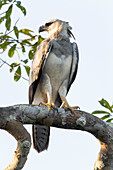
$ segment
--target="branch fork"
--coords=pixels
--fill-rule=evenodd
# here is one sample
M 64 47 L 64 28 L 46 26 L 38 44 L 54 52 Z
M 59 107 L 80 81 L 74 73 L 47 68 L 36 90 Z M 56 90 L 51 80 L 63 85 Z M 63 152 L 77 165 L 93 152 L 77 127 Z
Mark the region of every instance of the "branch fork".
M 19 104 L 21 105 L 17 105 L 6 107 L 0 108 L 0 128 L 5 130 L 11 134 L 17 141 L 17 148 L 14 155 L 14 158 L 10 163 L 5 169 L 6 170 L 19 170 L 23 168 L 30 150 L 31 144 L 31 139 L 30 135 L 24 127 L 23 124 L 36 124 L 50 126 L 58 128 L 81 130 L 86 131 L 92 134 L 99 140 L 101 147 L 101 148 L 94 166 L 94 170 L 112 170 L 113 168 L 113 128 L 112 124 L 108 124 L 100 119 L 91 114 L 85 112 L 80 110 L 75 110 L 73 116 L 69 110 L 65 111 L 64 109 L 60 108 L 56 110 L 52 109 L 48 113 L 48 111 L 47 107 L 43 106 L 30 105 L 24 104 Z

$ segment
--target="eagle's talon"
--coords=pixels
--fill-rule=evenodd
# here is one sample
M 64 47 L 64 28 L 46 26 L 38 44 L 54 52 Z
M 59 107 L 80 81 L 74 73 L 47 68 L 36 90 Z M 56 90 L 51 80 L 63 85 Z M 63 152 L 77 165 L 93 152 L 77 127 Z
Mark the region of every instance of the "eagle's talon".
M 51 105 L 48 103 L 44 103 L 42 102 L 38 105 L 42 106 L 46 106 L 48 109 L 48 113 L 51 109 Z
M 79 109 L 80 111 L 80 107 L 78 106 L 74 106 L 72 107 L 74 110 L 78 110 Z
M 51 107 L 55 110 L 56 110 L 56 107 L 54 103 L 51 103 Z
M 55 111 L 59 112 L 59 106 L 58 108 L 55 104 L 55 109 L 53 110 L 57 110 Z
M 70 109 L 67 107 L 65 107 L 65 111 L 68 111 Z
M 70 110 L 73 115 L 74 113 L 75 108 L 76 109 L 80 109 L 80 107 L 78 106 L 71 107 L 68 103 L 65 97 L 61 96 L 60 95 L 62 102 L 62 109 L 63 107 L 65 111 Z
M 39 106 L 41 106 L 42 102 L 41 103 L 40 101 Z
M 54 110 L 57 110 L 58 108 L 55 104 Z
M 46 106 L 48 109 L 48 113 L 51 109 L 52 107 L 55 111 L 56 109 L 56 108 L 55 104 L 51 102 L 47 103 L 40 102 L 39 106 Z

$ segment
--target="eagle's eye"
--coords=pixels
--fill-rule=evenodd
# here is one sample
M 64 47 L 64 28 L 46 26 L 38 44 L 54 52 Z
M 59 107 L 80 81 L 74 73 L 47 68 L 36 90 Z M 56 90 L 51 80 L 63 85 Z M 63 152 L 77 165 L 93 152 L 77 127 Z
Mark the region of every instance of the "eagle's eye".
M 46 27 L 50 26 L 53 22 L 49 22 L 45 24 Z

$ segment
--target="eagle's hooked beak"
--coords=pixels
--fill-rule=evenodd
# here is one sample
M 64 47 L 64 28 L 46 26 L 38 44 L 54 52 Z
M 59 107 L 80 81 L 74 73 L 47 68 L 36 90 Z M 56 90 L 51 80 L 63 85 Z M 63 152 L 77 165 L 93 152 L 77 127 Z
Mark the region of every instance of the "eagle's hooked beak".
M 44 26 L 40 26 L 38 31 L 39 33 L 45 31 L 46 31 L 46 27 Z

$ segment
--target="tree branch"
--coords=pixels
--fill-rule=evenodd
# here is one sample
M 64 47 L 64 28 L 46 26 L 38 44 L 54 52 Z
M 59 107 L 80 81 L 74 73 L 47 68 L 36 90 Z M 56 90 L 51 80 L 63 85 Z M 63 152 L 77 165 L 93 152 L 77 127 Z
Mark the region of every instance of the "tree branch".
M 14 158 L 10 163 L 5 169 L 6 170 L 17 170 L 22 169 L 27 159 L 27 156 L 29 152 L 31 144 L 31 139 L 29 134 L 22 124 L 23 123 L 18 122 L 14 120 L 12 120 L 8 122 L 6 128 L 4 129 L 8 131 L 6 132 L 8 132 L 13 136 L 14 136 L 18 143 L 17 144 L 17 148 L 14 155 Z
M 51 109 L 49 113 L 46 107 L 42 107 L 33 105 L 22 104 L 20 105 L 10 106 L 8 107 L 0 108 L 0 128 L 6 130 L 14 136 L 18 143 L 18 145 L 15 154 L 14 159 L 8 166 L 5 170 L 11 170 L 22 169 L 27 159 L 27 156 L 29 152 L 31 143 L 29 134 L 23 126 L 23 124 L 36 124 L 50 126 L 59 128 L 72 129 L 81 130 L 86 131 L 92 134 L 100 141 L 101 149 L 100 153 L 98 155 L 97 161 L 96 161 L 94 169 L 97 170 L 105 170 L 112 169 L 113 165 L 113 129 L 112 124 L 110 125 L 98 118 L 93 115 L 80 110 L 75 110 L 75 114 L 71 114 L 71 112 L 69 111 L 64 111 L 64 109 L 60 108 L 56 110 Z

